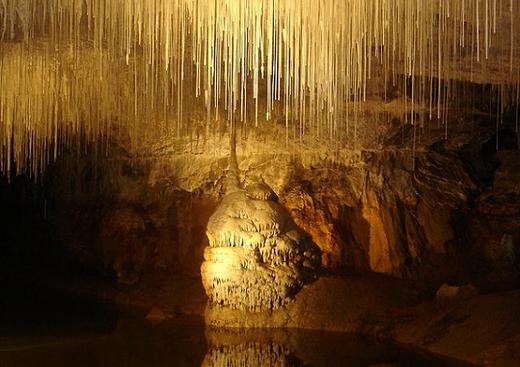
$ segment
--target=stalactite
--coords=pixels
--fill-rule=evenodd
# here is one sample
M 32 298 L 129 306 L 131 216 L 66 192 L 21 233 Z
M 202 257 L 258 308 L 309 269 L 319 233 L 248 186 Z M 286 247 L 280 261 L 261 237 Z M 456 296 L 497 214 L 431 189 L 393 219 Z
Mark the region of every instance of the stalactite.
M 446 107 L 449 102 L 450 80 L 469 66 L 472 70 L 493 57 L 492 47 L 508 42 L 511 80 L 500 80 L 513 95 L 518 88 L 518 66 L 514 62 L 518 39 L 515 33 L 520 8 L 514 0 L 307 0 L 155 0 L 0 0 L 0 130 L 2 171 L 9 171 L 14 161 L 18 170 L 27 169 L 35 174 L 60 152 L 59 141 L 66 141 L 65 136 L 82 131 L 91 140 L 108 133 L 113 122 L 128 130 L 133 139 L 141 139 L 140 124 L 160 122 L 174 126 L 178 138 L 191 134 L 192 127 L 186 114 L 195 108 L 197 99 L 206 108 L 208 125 L 219 117 L 219 110 L 226 111 L 227 118 L 253 122 L 257 125 L 272 118 L 277 107 L 283 111 L 287 142 L 292 137 L 302 140 L 305 134 L 336 140 L 349 135 L 352 123 L 347 103 L 364 101 L 367 97 L 368 82 L 378 66 L 390 84 L 399 75 L 412 80 L 410 124 L 417 124 L 415 106 L 426 102 L 430 107 L 430 120 L 435 109 L 447 129 Z M 510 40 L 501 40 L 496 37 L 504 18 L 510 21 Z M 358 131 L 357 111 L 354 107 L 354 147 Z M 54 152 L 47 156 L 43 151 L 52 145 Z

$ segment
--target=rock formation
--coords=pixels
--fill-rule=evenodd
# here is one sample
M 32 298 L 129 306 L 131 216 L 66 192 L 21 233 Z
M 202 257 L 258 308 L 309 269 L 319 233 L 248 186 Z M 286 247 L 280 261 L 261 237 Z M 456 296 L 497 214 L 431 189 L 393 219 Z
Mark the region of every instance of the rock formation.
M 277 309 L 287 303 L 301 288 L 304 284 L 314 279 L 320 263 L 320 252 L 308 235 L 298 228 L 286 210 L 277 202 L 277 198 L 273 191 L 264 183 L 255 183 L 242 190 L 237 190 L 227 195 L 220 206 L 209 221 L 207 231 L 209 245 L 204 252 L 204 261 L 201 268 L 203 284 L 211 303 L 235 309 L 258 312 Z

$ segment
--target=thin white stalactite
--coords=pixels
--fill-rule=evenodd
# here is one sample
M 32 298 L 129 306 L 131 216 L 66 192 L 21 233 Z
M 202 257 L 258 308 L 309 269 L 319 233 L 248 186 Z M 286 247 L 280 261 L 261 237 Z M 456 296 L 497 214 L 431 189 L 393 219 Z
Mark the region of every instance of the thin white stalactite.
M 511 19 L 509 75 L 512 79 L 503 94 L 513 95 L 519 85 L 514 63 L 516 42 L 515 27 L 520 9 L 514 0 L 249 0 L 30 0 L 0 0 L 0 55 L 2 88 L 0 94 L 1 170 L 7 173 L 13 160 L 21 170 L 28 160 L 35 167 L 27 167 L 35 173 L 60 152 L 57 140 L 66 141 L 64 137 L 81 132 L 91 141 L 110 132 L 110 125 L 115 121 L 135 139 L 141 138 L 140 123 L 161 121 L 175 127 L 177 139 L 192 134 L 193 128 L 186 115 L 194 106 L 199 95 L 206 109 L 208 126 L 224 112 L 229 120 L 238 118 L 257 126 L 277 115 L 274 110 L 282 109 L 287 143 L 293 138 L 303 141 L 306 134 L 313 133 L 319 138 L 336 140 L 345 135 L 357 146 L 359 103 L 367 99 L 370 78 L 375 74 L 374 66 L 381 67 L 387 83 L 395 83 L 399 74 L 404 88 L 412 79 L 410 123 L 416 124 L 417 106 L 426 102 L 444 124 L 446 128 L 451 76 L 468 66 L 461 63 L 465 55 L 471 71 L 493 56 L 491 47 L 507 43 L 507 39 L 497 39 L 503 19 Z M 46 145 L 53 148 L 52 155 L 45 155 Z M 514 102 L 514 98 L 502 98 L 503 102 Z M 347 106 L 355 101 L 353 111 Z

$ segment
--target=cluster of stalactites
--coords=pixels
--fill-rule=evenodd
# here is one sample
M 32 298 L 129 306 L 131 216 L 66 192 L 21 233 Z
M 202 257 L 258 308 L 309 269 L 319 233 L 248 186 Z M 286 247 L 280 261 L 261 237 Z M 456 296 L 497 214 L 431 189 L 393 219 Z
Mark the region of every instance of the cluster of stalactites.
M 390 83 L 397 75 L 413 76 L 411 85 L 403 83 L 414 104 L 425 103 L 430 105 L 430 117 L 441 114 L 450 97 L 450 83 L 435 84 L 435 80 L 449 81 L 456 73 L 470 74 L 486 59 L 494 57 L 493 47 L 507 51 L 506 59 L 499 62 L 503 70 L 493 72 L 502 76 L 501 104 L 518 104 L 519 65 L 514 61 L 518 57 L 520 2 L 512 0 L 163 0 L 0 0 L 0 130 L 2 171 L 9 171 L 12 160 L 21 168 L 29 160 L 37 169 L 53 156 L 46 148 L 58 145 L 59 136 L 82 129 L 93 138 L 106 133 L 109 121 L 116 121 L 139 138 L 135 122 L 171 121 L 180 136 L 191 131 L 190 120 L 182 114 L 195 106 L 183 107 L 187 95 L 193 93 L 206 107 L 208 123 L 225 110 L 228 118 L 257 122 L 272 118 L 274 108 L 281 108 L 287 128 L 301 136 L 310 132 L 320 137 L 335 138 L 350 118 L 346 103 L 365 100 L 370 78 L 377 70 Z M 97 88 L 99 97 L 84 96 Z M 85 61 L 83 54 L 91 52 L 92 59 Z M 23 46 L 16 48 L 12 41 L 21 42 Z

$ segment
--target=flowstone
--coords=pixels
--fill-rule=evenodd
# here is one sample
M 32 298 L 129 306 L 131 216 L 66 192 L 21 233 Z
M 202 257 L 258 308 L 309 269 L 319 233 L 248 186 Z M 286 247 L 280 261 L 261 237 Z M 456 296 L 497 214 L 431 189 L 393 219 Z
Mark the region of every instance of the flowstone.
M 287 211 L 278 203 L 276 194 L 264 183 L 255 183 L 244 190 L 239 189 L 227 195 L 217 210 L 209 220 L 207 231 L 209 245 L 204 252 L 204 261 L 201 268 L 202 280 L 211 305 L 217 305 L 233 309 L 255 312 L 272 311 L 288 303 L 305 284 L 314 280 L 320 265 L 320 251 L 307 234 L 297 227 Z

